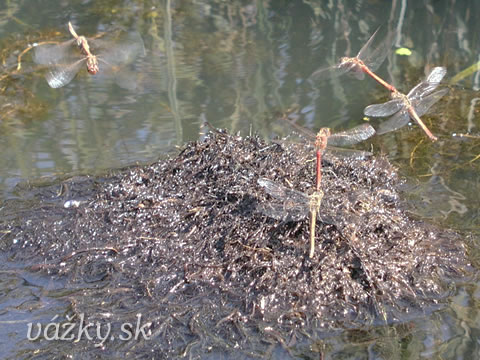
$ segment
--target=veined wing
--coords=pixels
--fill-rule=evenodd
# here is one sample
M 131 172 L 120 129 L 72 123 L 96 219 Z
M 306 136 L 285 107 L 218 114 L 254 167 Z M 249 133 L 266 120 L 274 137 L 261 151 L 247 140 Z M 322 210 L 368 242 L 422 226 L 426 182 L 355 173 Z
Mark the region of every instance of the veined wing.
M 435 67 L 429 74 L 426 79 L 414 87 L 408 94 L 408 98 L 411 100 L 415 100 L 428 95 L 434 91 L 438 86 L 446 73 L 446 67 Z
M 59 63 L 65 63 L 71 60 L 76 47 L 75 43 L 76 39 L 73 39 L 60 44 L 52 44 L 40 45 L 35 47 L 34 59 L 35 63 L 42 65 L 49 65 Z
M 363 124 L 344 131 L 332 134 L 328 138 L 327 147 L 328 145 L 337 146 L 347 146 L 356 144 L 369 138 L 375 134 L 375 129 L 369 124 Z
M 122 32 L 117 36 L 108 36 L 104 38 L 88 40 L 94 54 L 98 54 L 97 58 L 99 66 L 99 70 L 96 79 L 113 78 L 118 85 L 123 88 L 129 90 L 135 90 L 138 85 L 138 75 L 126 66 L 130 64 L 140 55 L 145 52 L 143 40 L 138 32 Z
M 96 55 L 98 54 L 99 59 L 105 63 L 114 66 L 123 66 L 131 63 L 141 54 L 145 52 L 144 44 L 142 38 L 138 32 L 132 31 L 134 32 L 123 32 L 117 37 L 110 39 L 95 39 L 89 40 L 93 49 L 92 52 Z
M 326 152 L 327 152 L 339 158 L 346 159 L 352 159 L 361 160 L 366 159 L 372 156 L 373 155 L 371 152 L 360 150 L 341 148 L 330 146 L 328 146 Z
M 288 117 L 284 117 L 283 119 L 294 129 L 300 134 L 300 135 L 305 137 L 307 141 L 315 141 L 315 135 L 311 130 L 307 129 L 300 125 L 295 122 L 297 121 Z
M 85 57 L 81 55 L 80 51 L 77 49 L 75 39 L 71 40 L 58 45 L 40 45 L 35 48 L 35 52 L 34 59 L 36 63 L 49 66 L 45 77 L 50 87 L 55 88 L 61 87 L 69 83 L 75 76 L 84 63 Z
M 409 122 L 410 118 L 410 116 L 406 108 L 394 114 L 391 118 L 380 124 L 378 130 L 377 129 L 377 134 L 382 134 L 397 130 L 398 129 L 404 126 Z
M 338 64 L 331 66 L 322 68 L 315 71 L 310 77 L 310 79 L 315 81 L 328 79 L 330 78 L 334 78 L 346 73 L 348 71 L 352 68 L 353 64 L 349 66 L 344 65 L 340 64 Z
M 393 43 L 393 33 L 389 33 L 384 40 L 383 40 L 373 49 L 373 43 L 376 36 L 380 28 L 380 26 L 370 38 L 367 42 L 361 49 L 358 54 L 357 57 L 361 60 L 368 66 L 371 71 L 376 71 L 384 61 L 388 54 L 391 47 Z
M 385 117 L 393 115 L 405 106 L 403 99 L 397 98 L 399 99 L 394 99 L 381 104 L 375 104 L 367 106 L 364 110 L 364 114 L 367 116 L 378 117 Z
M 419 100 L 412 102 L 412 104 L 417 113 L 419 117 L 427 113 L 431 106 L 432 106 L 446 94 L 447 94 L 449 90 L 447 89 L 442 89 L 427 96 Z
M 309 214 L 309 206 L 310 198 L 306 194 L 286 187 L 264 178 L 259 178 L 257 181 L 274 200 L 267 203 L 260 203 L 257 208 L 262 213 L 277 220 L 288 221 L 299 221 L 305 219 Z
M 354 65 L 356 66 L 350 66 L 349 69 L 348 75 L 355 77 L 358 80 L 362 80 L 365 78 L 365 74 L 364 72 L 359 65 Z
M 50 65 L 48 70 L 45 76 L 48 83 L 50 87 L 55 88 L 59 88 L 64 86 L 70 82 L 75 76 L 80 69 L 85 63 L 85 57 L 71 64 L 56 64 Z

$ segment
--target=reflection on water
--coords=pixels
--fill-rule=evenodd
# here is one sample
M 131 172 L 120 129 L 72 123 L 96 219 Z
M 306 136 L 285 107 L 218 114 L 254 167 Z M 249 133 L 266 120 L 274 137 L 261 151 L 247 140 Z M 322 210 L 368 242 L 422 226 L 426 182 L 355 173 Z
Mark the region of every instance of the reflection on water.
M 4 74 L 1 78 L 0 159 L 0 190 L 4 196 L 11 196 L 14 185 L 23 180 L 68 173 L 91 173 L 139 162 L 151 161 L 172 151 L 186 141 L 197 139 L 203 130 L 202 119 L 235 132 L 249 133 L 253 129 L 266 137 L 287 135 L 290 130 L 272 115 L 298 104 L 302 110 L 301 124 L 314 130 L 326 125 L 338 130 L 361 124 L 365 106 L 387 100 L 389 95 L 370 79 L 359 81 L 347 78 L 339 78 L 313 83 L 306 81 L 312 72 L 322 66 L 336 63 L 341 56 L 355 54 L 381 22 L 398 36 L 394 46 L 411 48 L 412 56 L 390 54 L 378 72 L 400 90 L 407 91 L 435 66 L 447 66 L 447 79 L 478 62 L 479 31 L 475 16 L 480 10 L 479 2 L 413 1 L 385 2 L 356 1 L 354 5 L 337 1 L 312 0 L 300 2 L 246 1 L 154 1 L 148 4 L 132 0 L 118 3 L 95 2 L 70 5 L 64 2 L 53 1 L 37 6 L 31 2 L 8 2 L 0 16 L 0 31 Z M 416 124 L 373 139 L 374 150 L 388 154 L 413 186 L 411 196 L 415 213 L 457 229 L 479 233 L 478 209 L 480 184 L 478 180 L 480 145 L 478 137 L 454 138 L 453 133 L 479 134 L 478 72 L 474 72 L 450 89 L 450 94 L 437 104 L 433 115 L 424 117 L 426 124 L 441 140 L 431 144 Z M 109 79 L 98 79 L 83 73 L 62 89 L 50 89 L 27 51 L 22 58 L 22 70 L 16 71 L 20 52 L 36 41 L 67 41 L 66 24 L 73 20 L 78 27 L 78 33 L 88 35 L 120 29 L 139 32 L 144 40 L 146 53 L 132 64 L 139 85 L 135 91 L 124 90 Z M 467 354 L 478 351 L 479 343 L 458 344 L 453 335 L 428 334 L 433 323 L 420 321 L 411 325 L 423 338 L 417 346 L 425 348 L 424 356 L 449 356 L 450 351 L 433 350 L 433 345 L 444 341 L 448 348 L 459 348 Z M 440 314 L 436 320 L 454 334 L 460 332 L 459 318 L 464 319 L 464 313 Z M 469 295 L 461 295 L 453 301 L 460 303 Z M 380 337 L 388 339 L 388 330 Z M 376 128 L 383 119 L 372 123 Z M 466 308 L 476 313 L 473 305 Z

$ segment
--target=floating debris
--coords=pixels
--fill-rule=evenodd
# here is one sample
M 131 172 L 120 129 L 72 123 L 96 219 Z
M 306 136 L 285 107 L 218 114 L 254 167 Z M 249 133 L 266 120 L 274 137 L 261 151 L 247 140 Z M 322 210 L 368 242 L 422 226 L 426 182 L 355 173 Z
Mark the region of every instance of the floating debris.
M 452 288 L 453 280 L 469 272 L 469 267 L 461 237 L 457 234 L 410 217 L 396 190 L 400 182 L 394 169 L 385 158 L 347 159 L 324 156 L 322 160 L 322 190 L 324 195 L 316 223 L 316 249 L 313 258 L 308 257 L 310 231 L 308 217 L 297 221 L 275 220 L 258 210 L 273 200 L 257 180 L 266 179 L 306 194 L 315 192 L 315 166 L 312 149 L 298 145 L 268 144 L 256 137 L 241 138 L 218 131 L 209 133 L 203 142 L 190 143 L 174 158 L 149 165 L 119 170 L 104 178 L 74 178 L 39 188 L 23 189 L 25 200 L 8 200 L 1 210 L 2 249 L 11 261 L 28 264 L 30 270 L 65 280 L 68 291 L 62 298 L 70 303 L 69 316 L 87 314 L 89 321 L 107 321 L 116 329 L 127 322 L 135 324 L 139 313 L 149 324 L 150 341 L 110 341 L 102 349 L 86 339 L 73 343 L 56 343 L 37 341 L 35 347 L 44 347 L 43 354 L 61 348 L 66 354 L 73 351 L 105 356 L 105 348 L 117 355 L 167 357 L 233 354 L 238 358 L 264 356 L 275 349 L 290 357 L 295 349 L 323 338 L 329 331 L 403 322 L 441 307 Z M 82 199 L 81 203 L 66 207 L 70 199 Z M 68 192 L 57 191 L 67 186 Z

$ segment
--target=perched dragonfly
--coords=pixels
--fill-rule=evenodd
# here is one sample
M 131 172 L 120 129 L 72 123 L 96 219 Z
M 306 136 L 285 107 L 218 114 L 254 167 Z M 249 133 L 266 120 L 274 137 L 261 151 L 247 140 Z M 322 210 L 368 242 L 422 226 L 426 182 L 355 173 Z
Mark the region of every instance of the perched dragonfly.
M 448 88 L 433 92 L 446 74 L 446 69 L 443 67 L 434 67 L 426 79 L 417 85 L 406 95 L 399 92 L 392 92 L 392 100 L 382 104 L 376 104 L 368 106 L 364 109 L 364 114 L 368 116 L 377 117 L 385 117 L 392 116 L 391 118 L 380 125 L 377 133 L 381 134 L 396 130 L 404 126 L 409 122 L 410 118 L 414 119 L 433 142 L 438 139 L 433 135 L 420 118 L 420 116 L 424 115 L 430 108 L 435 103 L 448 92 Z
M 360 50 L 356 57 L 342 57 L 339 63 L 329 67 L 319 69 L 311 75 L 311 79 L 316 80 L 322 79 L 328 77 L 333 77 L 348 73 L 354 75 L 357 79 L 362 80 L 365 73 L 392 92 L 396 92 L 396 88 L 388 83 L 373 72 L 378 69 L 385 59 L 393 43 L 391 33 L 388 34 L 385 39 L 376 46 L 374 46 L 374 40 L 380 28 L 379 27 Z
M 73 39 L 60 44 L 50 45 L 52 44 L 36 46 L 34 59 L 37 64 L 47 65 L 48 69 L 46 75 L 46 79 L 50 87 L 55 88 L 59 88 L 69 83 L 76 75 L 81 68 L 85 66 L 88 72 L 93 75 L 98 73 L 107 74 L 113 74 L 116 80 L 119 85 L 128 89 L 136 87 L 136 82 L 129 70 L 124 67 L 134 61 L 136 57 L 144 51 L 143 41 L 140 35 L 136 32 L 124 33 L 115 39 L 109 41 L 105 39 L 88 39 L 83 36 L 79 36 L 74 29 L 70 21 L 68 26 Z
M 368 139 L 376 133 L 375 129 L 369 124 L 362 124 L 341 132 L 333 133 L 327 128 L 320 129 L 319 133 L 315 134 L 311 131 L 299 125 L 290 116 L 286 116 L 282 118 L 284 120 L 304 137 L 307 143 L 314 145 L 318 153 L 318 147 L 319 135 L 324 132 L 323 136 L 327 135 L 328 141 L 327 139 L 326 147 L 320 152 L 333 154 L 344 157 L 359 159 L 364 159 L 372 155 L 371 153 L 367 151 L 348 149 L 343 147 L 354 145 Z
M 279 220 L 290 221 L 298 221 L 310 214 L 310 250 L 309 255 L 311 259 L 314 255 L 315 243 L 315 226 L 317 217 L 320 213 L 320 207 L 324 194 L 321 189 L 322 167 L 322 155 L 328 145 L 332 142 L 341 146 L 351 145 L 367 139 L 376 132 L 369 124 L 364 124 L 346 131 L 334 134 L 331 133 L 329 128 L 321 128 L 315 138 L 316 160 L 316 189 L 314 193 L 309 196 L 303 193 L 290 189 L 266 179 L 262 178 L 258 180 L 258 184 L 263 187 L 275 199 L 281 202 L 276 204 L 262 204 L 259 210 L 268 216 Z M 305 134 L 311 136 L 306 129 L 301 128 Z
M 273 202 L 263 203 L 259 204 L 257 209 L 264 214 L 275 219 L 285 221 L 301 221 L 310 215 L 310 249 L 309 256 L 311 259 L 314 255 L 315 243 L 315 228 L 317 217 L 319 217 L 321 204 L 324 193 L 319 189 L 309 196 L 302 192 L 291 189 L 264 178 L 260 178 L 256 182 L 273 198 Z

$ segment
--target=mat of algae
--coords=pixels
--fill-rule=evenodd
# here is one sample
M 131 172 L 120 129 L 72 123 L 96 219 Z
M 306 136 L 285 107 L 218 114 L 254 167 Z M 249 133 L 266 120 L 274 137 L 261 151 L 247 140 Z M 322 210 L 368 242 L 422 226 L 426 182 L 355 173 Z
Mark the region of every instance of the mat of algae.
M 455 286 L 455 280 L 470 272 L 465 249 L 460 235 L 410 217 L 398 194 L 399 180 L 393 167 L 382 157 L 358 160 L 324 157 L 322 188 L 325 194 L 320 213 L 324 221 L 317 221 L 315 257 L 309 259 L 309 218 L 295 222 L 274 220 L 259 212 L 271 198 L 256 182 L 260 176 L 309 194 L 315 189 L 313 149 L 295 145 L 267 143 L 256 137 L 243 138 L 216 131 L 208 134 L 204 141 L 188 144 L 176 157 L 149 165 L 118 170 L 103 178 L 77 177 L 54 183 L 18 188 L 19 198 L 5 202 L 1 210 L 1 248 L 12 263 L 25 263 L 29 271 L 65 281 L 66 316 L 109 324 L 117 330 L 127 322 L 135 324 L 139 313 L 150 336 L 123 341 L 117 337 L 104 342 L 83 338 L 76 342 L 57 341 L 53 348 L 51 342 L 38 340 L 38 356 L 48 356 L 52 352 L 85 357 L 116 356 L 168 358 L 187 356 L 206 358 L 246 358 L 276 355 L 293 356 L 308 345 L 334 331 L 399 322 L 425 315 L 442 306 Z

